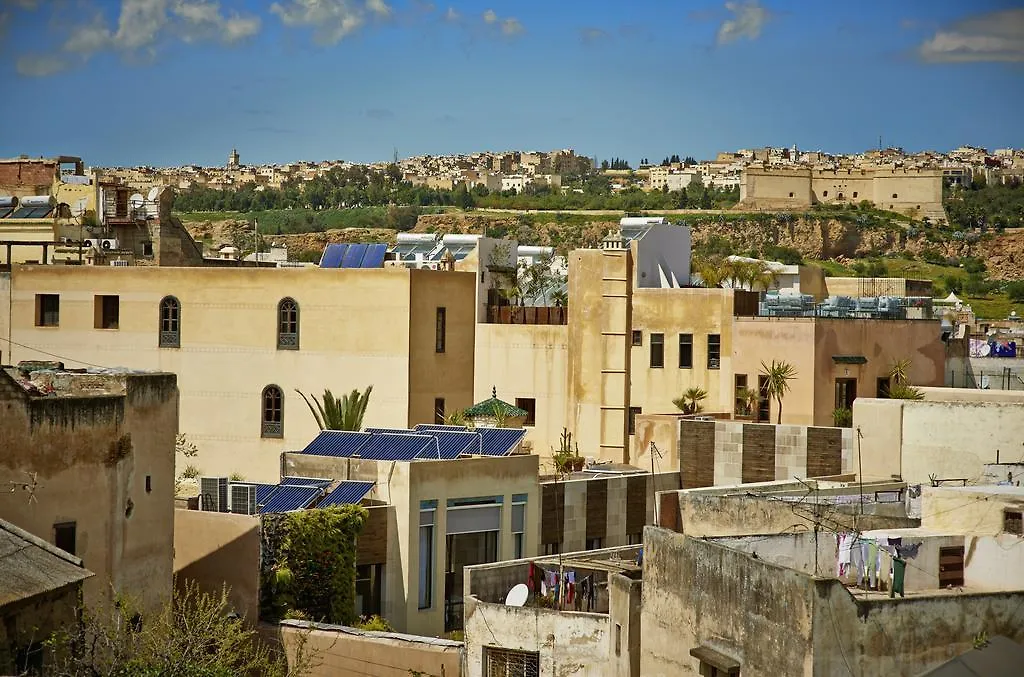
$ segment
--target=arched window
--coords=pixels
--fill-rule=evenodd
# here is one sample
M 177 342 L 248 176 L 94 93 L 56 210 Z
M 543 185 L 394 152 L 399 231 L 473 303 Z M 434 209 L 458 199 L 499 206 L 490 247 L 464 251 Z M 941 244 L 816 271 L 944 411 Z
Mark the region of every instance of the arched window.
M 181 308 L 179 300 L 172 296 L 167 296 L 161 300 L 159 307 L 159 347 L 167 347 L 176 348 L 180 347 L 180 332 Z
M 281 388 L 275 385 L 269 385 L 262 391 L 261 402 L 261 436 L 265 438 L 283 438 L 283 394 Z
M 299 346 L 299 306 L 293 298 L 284 298 L 278 303 L 277 328 L 277 347 L 281 350 L 297 350 Z

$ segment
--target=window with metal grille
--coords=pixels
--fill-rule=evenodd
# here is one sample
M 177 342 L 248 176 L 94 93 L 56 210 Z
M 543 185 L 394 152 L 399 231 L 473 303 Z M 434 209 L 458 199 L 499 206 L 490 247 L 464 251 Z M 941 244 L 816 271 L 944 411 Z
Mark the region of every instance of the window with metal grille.
M 628 434 L 632 435 L 636 433 L 636 416 L 642 413 L 642 407 L 630 407 L 628 411 Z
M 642 346 L 642 330 L 632 330 L 631 341 L 633 346 Z
M 486 646 L 484 650 L 484 677 L 540 677 L 540 666 L 539 653 L 515 650 Z
M 720 369 L 721 345 L 721 339 L 720 335 L 714 334 L 708 334 L 708 346 L 707 365 L 708 369 Z
M 1004 511 L 1004 530 L 1006 533 L 1013 534 L 1020 536 L 1024 536 L 1024 514 L 1020 511 Z
M 278 303 L 278 318 L 277 349 L 282 350 L 297 350 L 299 346 L 299 306 L 293 298 L 284 298 Z
M 180 347 L 180 302 L 174 296 L 168 296 L 161 300 L 159 307 L 159 347 L 171 347 L 175 348 Z
M 277 385 L 268 385 L 263 391 L 261 400 L 262 412 L 262 427 L 261 436 L 267 438 L 283 438 L 283 392 Z
M 435 341 L 435 353 L 446 353 L 446 307 L 436 307 L 436 314 Z
M 444 398 L 434 398 L 434 424 L 440 425 L 445 424 L 446 414 L 446 404 Z

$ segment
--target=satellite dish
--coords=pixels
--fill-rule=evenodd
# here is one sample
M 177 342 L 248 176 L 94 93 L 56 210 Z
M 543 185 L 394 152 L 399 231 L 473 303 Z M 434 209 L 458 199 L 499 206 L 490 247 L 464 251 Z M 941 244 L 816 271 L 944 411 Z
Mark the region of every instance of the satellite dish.
M 529 589 L 527 585 L 520 583 L 513 587 L 506 596 L 505 606 L 521 607 L 525 605 L 529 596 Z
M 990 355 L 992 351 L 991 345 L 985 342 L 981 347 L 980 351 L 982 358 Z
M 150 189 L 147 195 L 146 199 L 150 202 L 156 202 L 159 196 L 160 191 L 159 187 L 155 186 Z
M 145 200 L 141 194 L 136 193 L 132 195 L 129 199 L 129 203 L 132 208 L 137 209 L 141 208 L 144 204 Z

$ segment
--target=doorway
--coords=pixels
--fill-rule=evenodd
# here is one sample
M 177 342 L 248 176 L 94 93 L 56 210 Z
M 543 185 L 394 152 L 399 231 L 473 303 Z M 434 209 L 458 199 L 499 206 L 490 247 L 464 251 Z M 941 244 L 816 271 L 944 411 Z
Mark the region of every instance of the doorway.
M 844 408 L 852 411 L 853 403 L 857 396 L 857 378 L 835 378 L 835 408 L 838 409 Z

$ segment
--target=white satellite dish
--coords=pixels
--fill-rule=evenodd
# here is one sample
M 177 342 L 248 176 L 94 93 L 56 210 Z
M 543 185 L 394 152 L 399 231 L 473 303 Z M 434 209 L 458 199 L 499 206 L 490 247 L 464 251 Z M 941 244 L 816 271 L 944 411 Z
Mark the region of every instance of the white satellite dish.
M 991 345 L 985 342 L 981 347 L 980 351 L 982 358 L 990 355 L 992 350 Z
M 520 583 L 513 587 L 506 596 L 505 605 L 516 607 L 521 607 L 525 605 L 529 596 L 529 589 L 527 585 Z
M 159 187 L 155 186 L 150 189 L 147 195 L 146 199 L 150 202 L 154 202 L 158 199 L 160 191 Z
M 141 208 L 144 204 L 145 200 L 141 194 L 136 193 L 132 195 L 129 199 L 129 203 L 132 209 L 137 209 Z

